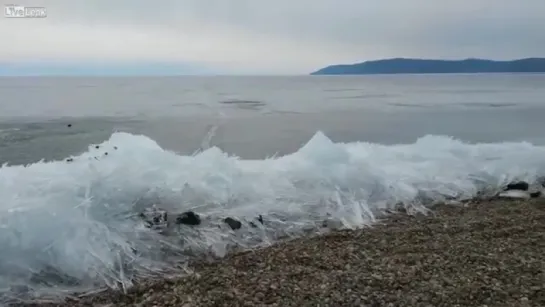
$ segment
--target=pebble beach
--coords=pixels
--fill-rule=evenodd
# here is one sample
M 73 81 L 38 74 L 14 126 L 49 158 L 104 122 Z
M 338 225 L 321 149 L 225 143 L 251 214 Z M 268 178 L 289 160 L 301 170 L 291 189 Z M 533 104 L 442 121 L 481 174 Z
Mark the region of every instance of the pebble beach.
M 182 278 L 142 283 L 125 293 L 108 290 L 91 295 L 71 298 L 62 303 L 46 302 L 20 304 L 19 306 L 185 306 L 412 306 L 545 306 L 545 198 L 527 200 L 487 200 L 455 205 L 442 205 L 432 208 L 431 214 L 410 216 L 402 212 L 396 213 L 365 229 L 336 231 L 322 236 L 301 238 L 276 244 L 267 248 L 234 254 L 215 262 L 192 263 L 192 274 Z

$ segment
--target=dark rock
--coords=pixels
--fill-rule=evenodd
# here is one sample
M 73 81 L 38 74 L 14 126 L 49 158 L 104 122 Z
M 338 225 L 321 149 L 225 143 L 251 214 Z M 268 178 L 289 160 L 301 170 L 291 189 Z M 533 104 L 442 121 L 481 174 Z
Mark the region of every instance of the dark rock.
M 113 147 L 115 151 L 116 150 L 119 148 L 116 146 Z
M 167 221 L 168 215 L 166 211 L 160 208 L 154 206 L 150 208 L 146 208 L 139 216 L 144 220 L 146 227 L 156 230 L 162 231 L 167 228 Z
M 73 158 L 70 158 L 66 159 L 66 162 L 73 162 L 74 161 Z
M 72 124 L 67 124 L 67 127 L 70 127 L 68 128 L 72 127 Z
M 536 198 L 541 196 L 542 192 L 541 191 L 538 191 L 530 193 L 530 197 L 532 198 Z
M 241 222 L 233 218 L 229 217 L 228 217 L 223 220 L 226 224 L 228 224 L 232 230 L 236 230 L 241 228 L 242 224 Z
M 510 183 L 506 186 L 505 190 L 517 190 L 528 191 L 529 187 L 529 185 L 527 182 L 523 181 L 521 181 L 517 182 Z
M 14 285 L 10 286 L 10 291 L 16 294 L 25 294 L 29 293 L 32 289 L 27 285 Z
M 197 214 L 192 211 L 188 211 L 181 214 L 176 218 L 176 222 L 177 224 L 181 224 L 193 226 L 199 225 L 201 224 L 201 220 L 198 214 Z
M 167 212 L 165 212 L 160 216 L 155 216 L 153 219 L 154 223 L 161 223 L 162 221 L 166 221 L 168 220 L 168 216 Z
M 98 145 L 96 145 L 95 148 L 98 149 L 101 147 Z
M 33 273 L 30 279 L 31 283 L 39 285 L 54 286 L 66 285 L 67 286 L 75 286 L 79 284 L 78 279 L 70 276 L 52 267 L 48 266 L 38 272 Z
M 260 215 L 257 217 L 257 221 L 259 221 L 262 225 L 264 224 L 262 215 Z M 257 228 L 257 226 L 254 222 L 250 222 L 250 226 L 254 228 Z
M 104 154 L 105 156 L 108 155 L 108 152 L 105 152 Z

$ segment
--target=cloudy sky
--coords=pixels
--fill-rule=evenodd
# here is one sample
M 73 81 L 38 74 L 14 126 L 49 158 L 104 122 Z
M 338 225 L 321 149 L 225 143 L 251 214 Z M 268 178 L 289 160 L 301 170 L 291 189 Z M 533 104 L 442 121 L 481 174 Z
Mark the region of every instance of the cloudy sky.
M 67 73 L 112 73 L 255 74 L 305 74 L 329 64 L 350 63 L 393 57 L 444 58 L 448 59 L 474 57 L 498 59 L 545 56 L 545 0 L 381 0 L 124 0 L 0 0 L 0 4 L 11 4 L 46 7 L 48 16 L 42 19 L 16 19 L 0 17 L 0 74 Z

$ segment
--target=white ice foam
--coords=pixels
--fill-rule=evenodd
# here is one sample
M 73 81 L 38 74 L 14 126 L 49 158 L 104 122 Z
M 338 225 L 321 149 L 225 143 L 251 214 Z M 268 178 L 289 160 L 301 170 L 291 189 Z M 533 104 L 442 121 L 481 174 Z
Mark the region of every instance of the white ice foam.
M 531 197 L 530 193 L 528 191 L 514 190 L 510 190 L 508 191 L 502 192 L 497 196 L 505 198 L 522 199 L 530 199 Z
M 305 146 L 293 154 L 273 159 L 255 160 L 241 160 L 212 147 L 194 156 L 181 156 L 163 149 L 154 141 L 144 136 L 125 133 L 115 133 L 97 149 L 93 146 L 69 163 L 64 161 L 0 167 L 0 291 L 16 284 L 28 284 L 31 277 L 45 268 L 51 268 L 77 279 L 86 287 L 107 284 L 113 287 L 130 286 L 133 278 L 170 268 L 161 251 L 167 249 L 172 253 L 190 248 L 198 252 L 209 249 L 222 256 L 229 241 L 250 247 L 261 242 L 270 242 L 271 229 L 290 236 L 325 219 L 344 227 L 358 227 L 372 222 L 376 214 L 401 202 L 408 204 L 409 209 L 422 210 L 425 201 L 470 198 L 486 188 L 496 190 L 512 180 L 535 181 L 538 176 L 545 174 L 545 148 L 526 143 L 469 144 L 447 137 L 426 135 L 413 144 L 390 146 L 366 143 L 334 143 L 319 131 Z M 179 235 L 166 238 L 142 226 L 140 219 L 130 217 L 155 201 L 170 211 L 194 210 L 204 215 L 205 222 L 200 231 L 182 227 Z M 231 216 L 248 221 L 260 214 L 269 222 L 263 227 L 234 233 L 217 227 L 219 218 Z M 185 238 L 185 245 L 179 245 L 179 236 Z

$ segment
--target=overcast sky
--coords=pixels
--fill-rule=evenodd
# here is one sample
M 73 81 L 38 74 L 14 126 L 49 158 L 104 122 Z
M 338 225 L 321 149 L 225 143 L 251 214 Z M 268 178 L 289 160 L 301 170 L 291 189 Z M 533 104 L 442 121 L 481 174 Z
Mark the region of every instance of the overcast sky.
M 0 65 L 7 71 L 30 69 L 50 70 L 76 66 L 83 70 L 100 67 L 109 67 L 113 70 L 131 67 L 160 67 L 165 70 L 176 68 L 187 73 L 282 74 L 305 74 L 329 64 L 350 63 L 390 57 L 459 58 L 476 57 L 498 59 L 545 56 L 545 0 L 285 0 L 48 0 L 0 0 L 0 4 L 13 4 L 46 7 L 48 16 L 43 19 L 20 19 L 0 18 Z

